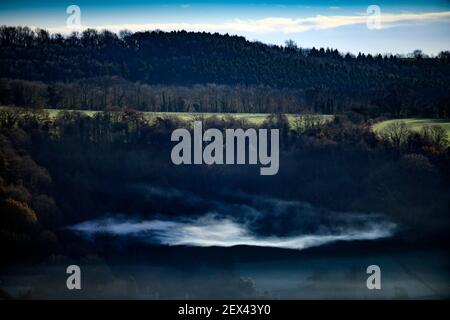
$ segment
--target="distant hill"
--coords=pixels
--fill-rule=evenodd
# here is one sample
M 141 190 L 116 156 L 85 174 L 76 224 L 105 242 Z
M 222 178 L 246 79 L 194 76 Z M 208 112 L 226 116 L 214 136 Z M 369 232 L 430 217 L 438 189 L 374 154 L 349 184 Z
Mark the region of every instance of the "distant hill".
M 138 90 L 137 85 L 158 85 L 179 87 L 214 84 L 232 87 L 239 86 L 245 88 L 262 87 L 271 89 L 276 100 L 294 99 L 294 111 L 308 109 L 323 113 L 334 113 L 350 109 L 363 114 L 395 116 L 418 115 L 437 117 L 450 117 L 449 97 L 450 87 L 450 52 L 444 52 L 434 59 L 418 55 L 408 58 L 392 56 L 350 55 L 330 49 L 302 49 L 291 43 L 284 47 L 251 42 L 242 37 L 216 34 L 187 32 L 122 32 L 118 35 L 107 31 L 100 32 L 90 29 L 66 37 L 41 30 L 33 31 L 26 27 L 4 27 L 0 27 L 0 78 L 42 82 L 50 92 L 42 98 L 44 105 L 59 104 L 63 101 L 49 101 L 54 85 L 64 86 L 73 83 L 79 84 L 88 81 L 91 87 L 110 87 L 112 83 L 126 83 Z M 197 105 L 198 111 L 209 111 L 197 101 L 192 101 L 173 103 L 172 110 L 157 110 L 128 103 L 129 107 L 151 111 L 187 111 L 186 104 Z M 277 102 L 278 106 L 258 106 L 254 101 L 255 106 L 245 112 L 286 111 L 285 102 Z M 216 98 L 217 110 L 221 112 L 231 111 L 221 106 Z M 2 86 L 8 96 L 14 96 L 10 88 L 5 88 L 4 81 Z M 2 104 L 21 104 L 3 99 Z M 178 99 L 181 94 L 175 94 L 169 98 Z M 87 103 L 82 109 L 91 109 Z M 121 107 L 118 100 L 114 104 Z M 79 108 L 78 104 L 71 108 Z

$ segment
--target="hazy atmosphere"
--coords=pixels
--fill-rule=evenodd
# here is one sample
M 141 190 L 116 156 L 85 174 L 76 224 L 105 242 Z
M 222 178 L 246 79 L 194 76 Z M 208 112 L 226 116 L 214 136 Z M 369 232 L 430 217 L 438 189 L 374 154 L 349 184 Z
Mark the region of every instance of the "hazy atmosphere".
M 335 299 L 420 299 L 447 300 L 450 296 L 449 250 L 450 209 L 450 3 L 446 1 L 287 1 L 244 2 L 238 1 L 108 1 L 1 1 L 0 6 L 0 251 L 0 300 L 67 299 L 143 299 L 147 300 L 250 299 L 257 301 Z

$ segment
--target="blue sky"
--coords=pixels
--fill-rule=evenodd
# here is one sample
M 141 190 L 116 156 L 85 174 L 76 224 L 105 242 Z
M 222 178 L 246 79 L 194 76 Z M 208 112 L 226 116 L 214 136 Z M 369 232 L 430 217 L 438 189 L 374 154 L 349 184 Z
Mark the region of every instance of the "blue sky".
M 16 0 L 0 2 L 0 24 L 13 25 L 25 25 L 45 28 L 53 32 L 70 33 L 73 29 L 66 24 L 67 17 L 66 8 L 70 5 L 78 5 L 81 10 L 81 28 L 94 27 L 100 29 L 107 28 L 113 31 L 124 29 L 135 31 L 148 29 L 205 31 L 243 35 L 250 40 L 257 40 L 267 43 L 282 44 L 290 38 L 303 47 L 332 47 L 344 52 L 389 53 L 409 53 L 418 48 L 432 55 L 444 50 L 450 50 L 450 1 L 434 0 L 399 1 L 381 0 L 363 1 L 359 0 L 347 1 L 336 0 L 282 1 L 269 0 L 261 1 L 180 1 L 176 0 L 160 1 L 127 0 L 91 1 L 80 0 L 64 1 L 28 1 Z M 380 10 L 379 23 L 374 29 L 367 26 L 367 9 L 369 5 L 377 5 Z

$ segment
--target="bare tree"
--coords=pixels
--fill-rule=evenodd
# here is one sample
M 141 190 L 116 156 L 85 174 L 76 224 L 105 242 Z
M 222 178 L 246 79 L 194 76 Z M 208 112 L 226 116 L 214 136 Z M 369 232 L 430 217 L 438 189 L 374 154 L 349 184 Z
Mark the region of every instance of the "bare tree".
M 410 131 L 407 127 L 404 121 L 395 121 L 392 123 L 388 124 L 382 133 L 382 137 L 387 141 L 389 141 L 392 145 L 398 149 L 401 147 L 406 140 L 410 133 Z
M 447 147 L 449 142 L 446 130 L 441 126 L 439 125 L 433 125 L 431 126 L 424 126 L 421 131 L 422 136 L 431 144 L 437 148 L 442 150 L 446 148 Z

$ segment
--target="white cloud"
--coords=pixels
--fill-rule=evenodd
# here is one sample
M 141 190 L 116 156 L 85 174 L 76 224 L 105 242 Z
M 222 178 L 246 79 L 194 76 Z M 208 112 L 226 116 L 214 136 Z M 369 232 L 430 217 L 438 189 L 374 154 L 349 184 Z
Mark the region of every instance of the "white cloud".
M 157 29 L 165 31 L 179 30 L 196 31 L 237 33 L 242 32 L 261 33 L 259 34 L 280 32 L 286 34 L 299 33 L 312 30 L 321 30 L 330 29 L 353 25 L 366 24 L 368 16 L 363 14 L 358 15 L 319 15 L 303 18 L 296 19 L 279 17 L 269 17 L 255 20 L 245 19 L 236 19 L 228 21 L 216 23 L 181 23 L 177 22 L 126 24 L 113 24 L 86 26 L 85 27 L 100 29 L 107 29 L 113 31 L 119 31 L 125 29 L 132 31 L 155 30 Z M 432 22 L 450 22 L 450 11 L 442 12 L 414 13 L 400 13 L 396 14 L 388 13 L 382 13 L 380 17 L 381 28 L 389 28 L 398 26 L 413 25 Z M 64 27 L 62 28 L 48 28 L 49 31 L 65 33 L 72 32 L 69 28 Z

